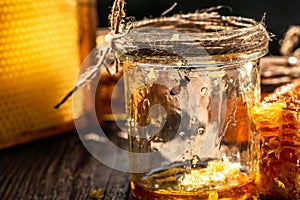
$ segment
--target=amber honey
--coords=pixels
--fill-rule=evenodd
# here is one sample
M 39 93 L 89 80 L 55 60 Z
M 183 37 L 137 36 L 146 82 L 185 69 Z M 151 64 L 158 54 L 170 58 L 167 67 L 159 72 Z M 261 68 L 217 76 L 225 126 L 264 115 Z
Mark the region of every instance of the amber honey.
M 177 192 L 173 192 L 166 190 L 148 190 L 145 188 L 134 184 L 134 182 L 131 182 L 132 192 L 133 197 L 135 197 L 139 199 L 151 200 L 155 199 L 156 200 L 190 200 L 199 199 L 218 200 L 222 199 L 231 200 L 248 199 L 247 198 L 253 197 L 254 184 L 253 183 L 249 183 L 226 190 L 217 191 L 197 192 L 188 192 L 180 191 L 182 192 L 175 191 Z M 225 197 L 230 196 L 230 199 Z
M 220 199 L 247 199 L 255 196 L 254 179 L 250 181 L 245 174 L 242 173 L 238 167 L 231 164 L 218 161 L 209 161 L 207 168 L 198 167 L 190 169 L 184 169 L 183 165 L 175 168 L 170 168 L 166 170 L 146 176 L 142 179 L 143 181 L 138 184 L 133 181 L 131 183 L 132 195 L 138 199 L 159 199 L 157 200 L 176 199 L 182 200 L 191 199 L 207 199 L 211 200 Z M 133 179 L 135 179 L 135 175 L 132 175 Z
M 254 184 L 256 171 L 256 163 L 257 141 L 252 133 L 249 110 L 259 99 L 259 95 L 250 101 L 253 96 L 254 88 L 248 89 L 252 92 L 244 93 L 249 99 L 246 103 L 244 97 L 236 94 L 233 77 L 239 74 L 239 66 L 225 73 L 215 73 L 222 78 L 220 80 L 222 84 L 227 85 L 224 92 L 229 97 L 225 99 L 214 92 L 213 85 L 203 83 L 203 77 L 206 72 L 202 70 L 192 70 L 187 74 L 191 77 L 187 85 L 181 83 L 185 75 L 178 75 L 181 71 L 171 65 L 166 71 L 154 64 L 152 68 L 137 67 L 132 62 L 122 62 L 125 70 L 125 83 L 127 95 L 127 106 L 129 117 L 129 148 L 130 152 L 145 154 L 146 159 L 142 161 L 132 156 L 131 161 L 133 172 L 145 166 L 146 171 L 141 173 L 132 173 L 132 180 L 131 184 L 133 196 L 140 199 L 247 199 L 255 196 Z M 174 156 L 164 149 L 171 143 L 177 149 L 182 147 L 183 153 L 179 159 L 161 167 L 155 166 L 157 161 L 150 158 L 152 153 L 159 152 L 158 156 L 167 155 L 170 160 Z M 224 120 L 219 122 L 223 135 L 219 134 L 208 155 L 201 156 L 201 146 L 205 146 L 207 137 L 215 137 L 214 129 L 210 127 L 220 119 Z M 226 106 L 226 113 L 221 114 L 219 107 Z M 252 66 L 254 75 L 258 70 L 255 62 Z M 186 150 L 183 143 L 189 141 Z M 198 103 L 194 103 L 194 94 Z M 251 86 L 259 87 L 254 82 Z M 185 102 L 193 102 L 186 106 Z M 195 108 L 194 105 L 200 106 Z
M 260 81 L 258 61 L 267 51 L 267 39 L 264 27 L 250 19 L 216 17 L 221 21 L 216 22 L 214 17 L 205 14 L 203 23 L 210 22 L 217 26 L 198 26 L 196 22 L 202 23 L 202 14 L 196 19 L 190 15 L 164 21 L 162 25 L 159 20 L 144 23 L 145 27 L 130 32 L 123 39 L 125 54 L 119 57 L 119 63 L 123 69 L 124 75 L 125 97 L 130 157 L 131 183 L 133 196 L 138 199 L 250 199 L 255 197 L 254 185 L 257 169 L 257 156 L 259 144 L 259 138 L 251 121 L 251 111 L 254 105 L 260 102 Z M 189 23 L 183 27 L 180 18 Z M 241 28 L 240 23 L 245 23 L 245 27 Z M 261 38 L 256 43 L 253 38 Z M 225 35 L 222 40 L 219 35 Z M 256 44 L 261 44 L 258 49 Z M 239 43 L 237 38 L 241 39 Z

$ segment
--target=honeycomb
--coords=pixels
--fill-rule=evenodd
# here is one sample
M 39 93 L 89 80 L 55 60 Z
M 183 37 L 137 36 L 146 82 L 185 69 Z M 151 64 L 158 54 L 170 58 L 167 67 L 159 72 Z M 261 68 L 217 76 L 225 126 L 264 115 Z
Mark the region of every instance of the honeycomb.
M 0 147 L 31 132 L 59 126 L 64 124 L 72 120 L 72 101 L 69 101 L 58 110 L 53 109 L 54 105 L 72 88 L 76 77 L 80 63 L 79 52 L 79 35 L 76 4 L 75 0 L 54 0 L 50 1 L 46 0 L 33 1 L 29 0 L 2 0 L 0 3 L 0 114 Z
M 260 180 L 258 181 L 264 189 L 263 193 L 269 198 L 278 199 L 300 199 L 300 79 L 292 83 L 287 84 L 278 88 L 270 95 L 264 98 L 263 102 L 252 110 L 253 120 L 261 136 L 261 157 L 259 166 L 260 170 Z

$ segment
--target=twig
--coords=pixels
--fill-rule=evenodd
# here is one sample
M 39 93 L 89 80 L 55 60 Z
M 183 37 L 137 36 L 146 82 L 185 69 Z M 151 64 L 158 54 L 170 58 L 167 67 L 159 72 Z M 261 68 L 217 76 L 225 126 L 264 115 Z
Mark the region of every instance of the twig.
M 164 16 L 174 9 L 177 5 L 177 3 L 176 1 L 173 5 L 162 13 L 161 16 Z
M 125 4 L 124 0 L 115 0 L 111 11 L 111 18 L 110 22 L 111 30 L 110 34 L 107 35 L 107 45 L 99 51 L 99 55 L 97 63 L 89 68 L 88 71 L 81 75 L 81 77 L 72 90 L 69 92 L 67 94 L 59 103 L 54 106 L 55 109 L 57 109 L 64 103 L 81 87 L 85 85 L 91 81 L 99 72 L 99 68 L 103 65 L 105 66 L 107 71 L 111 74 L 110 70 L 108 69 L 108 65 L 104 62 L 106 57 L 109 53 L 113 53 L 111 48 L 113 39 L 122 37 L 125 34 L 122 34 L 121 26 L 122 24 L 122 20 L 125 16 L 124 5 Z M 118 68 L 116 65 L 116 69 Z
M 273 84 L 279 85 L 290 82 L 296 79 L 300 76 L 300 64 L 297 58 L 293 57 L 281 56 L 267 56 L 263 58 L 262 58 L 260 62 L 260 65 L 261 81 L 263 85 L 275 85 Z
M 121 24 L 122 20 L 125 16 L 124 5 L 125 4 L 124 0 L 115 0 L 113 5 L 112 7 L 110 19 L 111 33 L 111 35 L 113 35 L 117 34 L 121 32 Z
M 104 58 L 107 54 L 109 50 L 108 47 L 105 52 L 100 56 L 96 65 L 91 66 L 89 70 L 81 76 L 84 77 L 78 81 L 74 87 L 59 103 L 54 106 L 55 109 L 57 109 L 64 103 L 68 100 L 68 98 L 72 96 L 79 88 L 87 83 L 95 77 L 99 71 L 99 66 L 101 66 L 103 64 L 104 60 Z

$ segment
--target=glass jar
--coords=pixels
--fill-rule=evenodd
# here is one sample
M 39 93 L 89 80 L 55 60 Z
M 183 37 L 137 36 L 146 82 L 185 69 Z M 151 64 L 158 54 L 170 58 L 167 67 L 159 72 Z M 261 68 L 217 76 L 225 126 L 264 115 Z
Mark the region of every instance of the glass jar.
M 268 46 L 268 35 L 263 25 L 253 20 L 239 17 L 226 17 L 213 13 L 197 13 L 185 15 L 178 15 L 169 18 L 145 20 L 136 24 L 137 28 L 129 32 L 122 40 L 123 53 L 119 58 L 119 63 L 123 67 L 125 87 L 125 91 L 131 170 L 131 184 L 133 196 L 138 199 L 223 199 L 227 198 L 238 199 L 252 196 L 258 162 L 259 142 L 259 137 L 252 122 L 250 111 L 260 100 L 260 89 L 259 58 L 266 54 Z

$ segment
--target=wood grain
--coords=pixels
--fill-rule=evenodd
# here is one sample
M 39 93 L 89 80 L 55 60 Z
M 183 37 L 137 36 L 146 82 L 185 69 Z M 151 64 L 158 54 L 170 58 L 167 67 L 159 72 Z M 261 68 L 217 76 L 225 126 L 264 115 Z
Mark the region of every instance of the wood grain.
M 39 140 L 45 138 L 63 134 L 67 132 L 74 131 L 75 129 L 74 123 L 73 120 L 62 125 L 55 127 L 50 127 L 42 130 L 27 132 L 22 133 L 19 135 L 11 136 L 11 138 L 7 140 L 4 141 L 0 140 L 0 149 L 2 149 L 14 146 L 14 145 L 18 145 L 33 141 Z
M 117 171 L 105 166 L 89 154 L 82 144 L 79 138 L 75 132 L 70 132 L 69 134 L 16 147 L 0 151 L 0 199 L 8 200 L 25 199 L 89 199 L 90 191 L 101 188 L 104 194 L 104 199 L 131 199 L 129 196 L 130 191 L 129 180 L 129 174 Z

